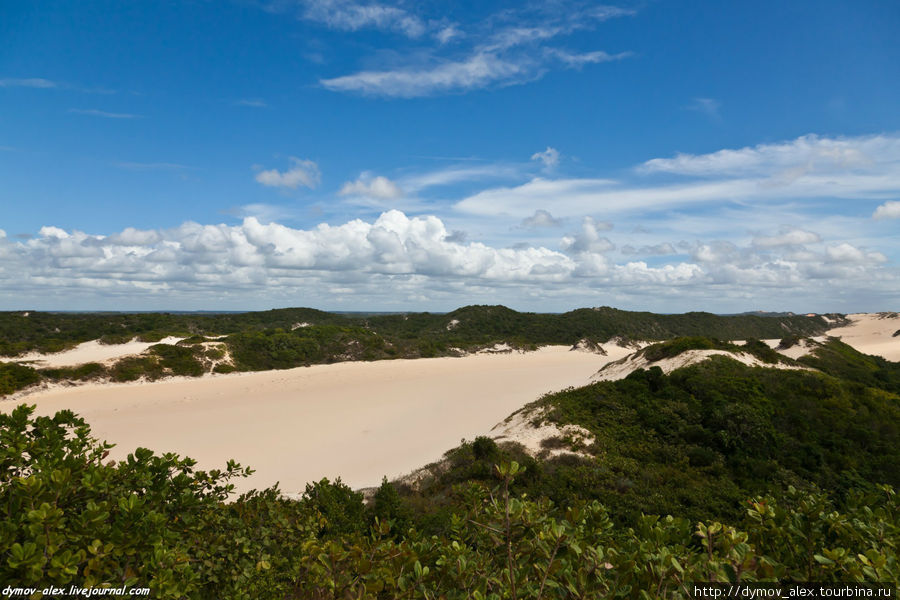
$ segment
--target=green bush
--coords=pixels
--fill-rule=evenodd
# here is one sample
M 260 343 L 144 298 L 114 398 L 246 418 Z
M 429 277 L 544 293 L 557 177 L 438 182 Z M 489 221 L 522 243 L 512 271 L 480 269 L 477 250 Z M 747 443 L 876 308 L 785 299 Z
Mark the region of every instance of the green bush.
M 40 380 L 40 375 L 36 370 L 30 367 L 16 363 L 10 363 L 0 362 L 0 396 L 7 395 L 27 387 L 36 383 Z

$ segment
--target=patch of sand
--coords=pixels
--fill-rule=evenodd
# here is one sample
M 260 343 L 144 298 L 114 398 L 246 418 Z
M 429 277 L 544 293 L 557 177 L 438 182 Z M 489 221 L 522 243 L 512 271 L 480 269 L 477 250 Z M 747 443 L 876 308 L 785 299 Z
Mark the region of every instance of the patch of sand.
M 257 470 L 251 478 L 235 483 L 239 491 L 265 487 L 281 481 L 281 489 L 290 494 L 302 491 L 308 481 L 338 477 L 354 488 L 378 485 L 383 475 L 394 478 L 436 460 L 462 440 L 489 434 L 495 424 L 545 393 L 588 383 L 590 375 L 607 362 L 623 356 L 628 350 L 613 346 L 606 348 L 609 356 L 569 351 L 568 347 L 554 346 L 527 353 L 480 354 L 467 357 L 342 363 L 286 370 L 167 380 L 153 383 L 97 384 L 39 391 L 24 398 L 37 406 L 36 413 L 47 416 L 61 409 L 72 409 L 92 426 L 94 436 L 117 444 L 110 456 L 118 461 L 140 445 L 161 452 L 171 451 L 197 459 L 201 469 L 222 468 L 229 458 Z M 0 410 L 10 410 L 15 403 L 0 403 Z
M 761 340 L 768 346 L 784 356 L 795 360 L 810 353 L 816 346 L 815 344 L 810 344 L 808 339 L 804 338 L 789 348 L 779 348 L 781 339 L 771 339 Z M 817 336 L 810 339 L 814 342 L 824 343 L 827 339 L 827 336 Z
M 607 364 L 591 377 L 591 381 L 612 381 L 622 379 L 638 369 L 645 369 L 655 366 L 659 367 L 667 374 L 677 369 L 701 362 L 715 355 L 723 355 L 749 366 L 758 366 L 770 368 L 789 369 L 805 369 L 805 367 L 796 367 L 791 365 L 766 363 L 747 353 L 735 353 L 722 350 L 688 350 L 673 357 L 651 362 L 637 353 L 632 354 L 622 359 Z
M 580 426 L 572 424 L 567 424 L 560 428 L 555 424 L 543 419 L 543 409 L 537 409 L 526 407 L 515 413 L 492 428 L 491 435 L 497 442 L 514 441 L 519 443 L 533 456 L 543 455 L 550 457 L 566 454 L 588 455 L 579 451 L 573 451 L 572 447 L 583 447 L 594 443 L 593 435 L 586 429 Z M 570 442 L 566 447 L 544 448 L 544 442 L 554 438 L 562 438 Z
M 71 349 L 56 353 L 44 354 L 34 352 L 9 359 L 3 359 L 11 362 L 28 363 L 35 367 L 48 368 L 75 366 L 91 362 L 106 363 L 128 356 L 140 354 L 155 344 L 174 344 L 183 339 L 178 337 L 167 337 L 157 342 L 142 342 L 135 340 L 122 344 L 102 344 L 97 340 L 85 342 Z
M 900 361 L 900 336 L 894 337 L 894 333 L 900 331 L 900 315 L 896 313 L 859 313 L 846 316 L 851 321 L 850 325 L 829 330 L 827 335 L 841 338 L 841 341 L 851 346 L 862 353 L 880 356 L 891 361 Z

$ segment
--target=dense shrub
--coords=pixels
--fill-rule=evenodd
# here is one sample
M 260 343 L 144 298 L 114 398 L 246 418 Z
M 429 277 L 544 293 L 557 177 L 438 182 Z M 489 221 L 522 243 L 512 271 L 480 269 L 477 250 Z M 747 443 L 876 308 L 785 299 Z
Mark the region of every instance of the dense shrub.
M 16 363 L 10 363 L 0 362 L 0 396 L 12 393 L 36 383 L 40 380 L 40 374 L 34 369 L 30 367 Z
M 424 536 L 414 528 L 400 531 L 392 518 L 375 517 L 360 532 L 356 525 L 336 526 L 341 508 L 359 509 L 358 499 L 337 483 L 319 482 L 302 501 L 287 500 L 275 489 L 249 493 L 227 503 L 232 479 L 250 473 L 231 462 L 224 471 L 196 471 L 192 460 L 138 449 L 121 463 L 104 462 L 108 446 L 93 440 L 85 423 L 66 410 L 52 417 L 32 418 L 29 407 L 21 407 L 0 416 L 0 578 L 10 586 L 148 586 L 156 599 L 197 599 L 478 598 L 689 598 L 691 581 L 739 581 L 900 582 L 897 554 L 899 508 L 895 491 L 886 485 L 865 493 L 850 492 L 840 508 L 823 492 L 787 489 L 783 495 L 754 497 L 732 524 L 710 521 L 693 522 L 677 517 L 641 516 L 632 528 L 617 527 L 606 508 L 596 502 L 559 506 L 545 499 L 518 496 L 513 491 L 517 479 L 527 475 L 516 462 L 495 465 L 492 483 L 468 483 L 454 488 L 448 532 L 438 536 Z M 381 510 L 401 508 L 384 483 L 378 493 Z M 331 521 L 318 508 L 331 512 Z

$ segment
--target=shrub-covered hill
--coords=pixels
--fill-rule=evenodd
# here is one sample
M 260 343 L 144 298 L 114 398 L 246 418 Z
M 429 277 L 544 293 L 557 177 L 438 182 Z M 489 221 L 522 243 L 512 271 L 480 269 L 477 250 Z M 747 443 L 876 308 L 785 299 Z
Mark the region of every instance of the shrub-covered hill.
M 866 386 L 879 388 L 900 395 L 900 363 L 889 361 L 881 357 L 862 354 L 850 346 L 834 338 L 829 338 L 825 343 L 815 345 L 810 353 L 797 359 L 799 363 L 848 381 L 852 381 Z
M 518 481 L 529 475 L 515 462 L 492 465 L 490 482 L 470 478 L 443 498 L 444 527 L 429 535 L 427 518 L 385 481 L 369 504 L 339 481 L 311 483 L 300 500 L 282 498 L 276 487 L 229 500 L 230 480 L 248 473 L 230 460 L 223 471 L 197 471 L 192 460 L 139 448 L 118 464 L 104 460 L 107 446 L 91 438 L 89 426 L 69 411 L 35 419 L 26 405 L 0 417 L 0 581 L 11 588 L 87 587 L 148 587 L 157 600 L 310 600 L 367 599 L 526 600 L 616 598 L 640 600 L 693 598 L 693 582 L 801 581 L 900 584 L 898 557 L 900 506 L 895 489 L 887 485 L 847 491 L 837 501 L 826 492 L 791 488 L 775 494 L 742 499 L 728 523 L 707 519 L 697 522 L 678 516 L 638 516 L 628 527 L 617 524 L 616 512 L 595 501 L 555 504 L 545 497 L 517 495 Z
M 679 315 L 657 315 L 652 313 L 623 311 L 606 307 L 576 310 L 561 314 L 521 313 L 502 306 L 467 306 L 447 314 L 411 313 L 388 315 L 359 315 L 330 313 L 308 308 L 291 308 L 257 312 L 221 314 L 197 313 L 86 313 L 0 312 L 0 356 L 15 356 L 29 351 L 54 352 L 97 338 L 108 343 L 118 343 L 139 337 L 148 341 L 157 341 L 168 335 L 198 335 L 215 336 L 280 329 L 288 331 L 300 324 L 365 327 L 390 342 L 405 340 L 429 340 L 437 344 L 469 347 L 473 345 L 515 340 L 531 344 L 571 344 L 585 337 L 601 342 L 619 336 L 637 339 L 658 340 L 687 335 L 714 335 L 722 339 L 781 338 L 789 333 L 804 336 L 822 334 L 829 325 L 822 317 L 737 315 L 721 316 L 698 312 Z
M 774 487 L 825 488 L 841 498 L 849 488 L 882 483 L 900 484 L 900 397 L 881 386 L 866 386 L 857 381 L 814 371 L 751 367 L 725 356 L 717 355 L 665 375 L 658 367 L 638 370 L 617 381 L 606 381 L 545 396 L 525 410 L 534 423 L 549 422 L 559 426 L 576 425 L 590 432 L 588 439 L 573 446 L 579 452 L 533 458 L 514 444 L 497 445 L 486 437 L 452 451 L 415 488 L 407 488 L 410 501 L 436 505 L 454 483 L 471 479 L 489 480 L 491 464 L 515 459 L 529 468 L 517 482 L 516 491 L 547 497 L 563 505 L 583 499 L 602 502 L 628 523 L 642 513 L 676 514 L 695 519 L 738 517 L 741 499 Z M 572 440 L 554 439 L 545 441 L 546 450 L 572 448 Z M 659 346 L 663 353 L 680 339 Z
M 52 353 L 98 337 L 103 343 L 122 343 L 135 338 L 152 343 L 172 334 L 188 339 L 179 344 L 190 351 L 159 344 L 143 356 L 124 359 L 116 365 L 45 369 L 21 368 L 0 362 L 0 397 L 39 381 L 102 379 L 125 381 L 143 377 L 150 379 L 172 375 L 197 375 L 214 370 L 218 372 L 277 369 L 340 361 L 447 356 L 504 343 L 516 348 L 531 349 L 543 344 L 573 344 L 583 339 L 601 343 L 615 337 L 655 341 L 681 335 L 711 335 L 734 339 L 815 335 L 823 332 L 829 324 L 820 317 L 792 316 L 769 317 L 754 315 L 717 316 L 707 313 L 668 315 L 620 311 L 612 308 L 581 309 L 562 314 L 520 313 L 502 306 L 468 306 L 446 314 L 418 313 L 387 315 L 346 315 L 301 308 L 237 314 L 101 313 L 0 313 L 0 356 L 13 356 L 34 350 Z M 217 349 L 202 345 L 212 339 L 222 343 Z

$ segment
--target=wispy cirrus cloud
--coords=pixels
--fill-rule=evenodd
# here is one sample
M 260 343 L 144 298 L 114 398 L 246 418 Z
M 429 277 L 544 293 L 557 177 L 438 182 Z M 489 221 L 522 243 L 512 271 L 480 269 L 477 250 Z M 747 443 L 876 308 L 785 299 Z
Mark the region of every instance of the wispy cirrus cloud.
M 43 78 L 0 78 L 0 88 L 13 88 L 18 87 L 44 89 L 51 89 L 59 87 L 59 83 Z
M 412 38 L 420 38 L 429 28 L 429 24 L 418 16 L 399 6 L 375 2 L 358 2 L 351 0 L 299 0 L 291 1 L 281 0 L 266 3 L 267 9 L 274 12 L 291 12 L 301 19 L 316 22 L 337 30 L 354 32 L 363 29 L 372 29 L 396 32 Z
M 248 107 L 255 108 L 267 108 L 268 104 L 262 99 L 258 98 L 248 98 L 236 100 L 232 103 L 236 106 Z
M 900 135 L 885 134 L 850 138 L 830 138 L 811 135 L 784 142 L 696 155 L 680 154 L 672 158 L 659 158 L 646 161 L 635 170 L 636 178 L 617 180 L 594 178 L 535 178 L 519 185 L 485 189 L 463 199 L 455 205 L 456 209 L 468 214 L 525 218 L 536 210 L 551 207 L 555 214 L 566 217 L 595 213 L 598 209 L 610 214 L 624 214 L 689 208 L 704 205 L 730 203 L 756 203 L 837 199 L 863 201 L 882 200 L 900 195 Z M 668 175 L 667 181 L 658 184 L 650 176 Z M 878 216 L 892 211 L 886 207 Z
M 506 11 L 466 30 L 460 24 L 442 25 L 435 37 L 436 45 L 418 50 L 416 63 L 393 65 L 383 68 L 372 68 L 345 75 L 321 79 L 320 84 L 328 90 L 383 97 L 409 98 L 451 93 L 462 93 L 477 89 L 523 84 L 540 78 L 551 69 L 579 69 L 586 65 L 621 60 L 630 56 L 630 52 L 611 53 L 595 49 L 584 51 L 548 45 L 555 39 L 564 37 L 580 29 L 588 29 L 607 19 L 633 14 L 630 10 L 613 7 L 596 7 L 589 9 L 562 4 L 554 7 L 555 12 L 548 7 L 538 14 L 531 14 L 526 11 Z M 394 22 L 402 17 L 400 12 L 373 10 L 373 14 L 391 14 Z M 462 47 L 447 48 L 447 43 L 452 39 L 465 41 Z M 422 34 L 432 22 L 419 19 L 422 29 L 416 29 L 418 35 Z
M 69 113 L 103 118 L 123 120 L 138 119 L 144 118 L 143 115 L 128 113 L 111 112 L 97 109 L 73 109 L 68 110 Z
M 722 117 L 720 112 L 721 106 L 721 102 L 715 98 L 703 97 L 695 97 L 690 104 L 685 107 L 686 109 L 698 112 L 703 114 L 713 121 L 721 121 Z
M 160 162 L 137 162 L 122 161 L 114 163 L 114 166 L 121 169 L 135 171 L 178 171 L 190 169 L 188 166 L 176 163 Z
M 586 64 L 621 60 L 631 55 L 627 52 L 611 55 L 604 52 L 593 52 L 580 54 L 551 52 L 538 56 L 522 53 L 510 56 L 497 52 L 478 49 L 474 53 L 457 60 L 434 61 L 431 65 L 423 67 L 403 67 L 398 69 L 366 71 L 319 81 L 325 88 L 335 91 L 360 93 L 364 95 L 407 98 L 421 97 L 445 93 L 459 93 L 496 85 L 500 87 L 523 84 L 540 78 L 556 63 L 568 68 L 578 67 Z
M 39 90 L 66 90 L 89 94 L 93 94 L 108 95 L 117 93 L 116 90 L 100 87 L 88 87 L 73 83 L 54 80 L 38 77 L 28 77 L 24 78 L 0 78 L 0 88 L 29 88 Z

